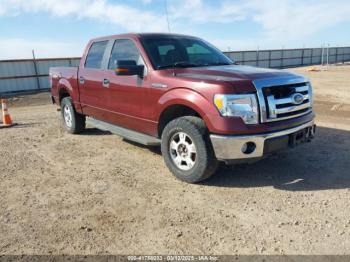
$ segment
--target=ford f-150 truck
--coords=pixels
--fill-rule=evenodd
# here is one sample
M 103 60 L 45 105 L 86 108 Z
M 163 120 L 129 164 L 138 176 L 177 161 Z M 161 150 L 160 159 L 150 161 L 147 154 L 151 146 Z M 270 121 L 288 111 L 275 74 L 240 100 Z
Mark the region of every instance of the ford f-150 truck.
M 312 108 L 312 88 L 310 82 L 302 76 L 283 70 L 264 69 L 236 64 L 216 48 L 205 41 L 195 37 L 175 34 L 125 34 L 104 37 L 91 40 L 88 44 L 78 67 L 57 67 L 49 69 L 53 103 L 60 106 L 64 127 L 70 133 L 78 133 L 83 131 L 87 122 L 100 129 L 115 133 L 127 139 L 151 146 L 160 145 L 166 165 L 176 177 L 186 182 L 195 183 L 208 178 L 215 173 L 219 160 L 231 164 L 237 162 L 256 160 L 277 150 L 296 146 L 301 143 L 311 141 L 315 134 L 314 115 Z

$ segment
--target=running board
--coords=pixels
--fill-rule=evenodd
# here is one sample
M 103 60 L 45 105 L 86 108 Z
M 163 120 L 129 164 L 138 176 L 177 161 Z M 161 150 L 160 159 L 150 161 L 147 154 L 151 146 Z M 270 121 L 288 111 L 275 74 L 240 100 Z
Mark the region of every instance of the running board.
M 141 133 L 112 124 L 103 121 L 88 117 L 86 120 L 87 123 L 101 130 L 108 131 L 114 134 L 116 134 L 128 140 L 129 140 L 148 146 L 159 146 L 161 141 L 157 138 Z

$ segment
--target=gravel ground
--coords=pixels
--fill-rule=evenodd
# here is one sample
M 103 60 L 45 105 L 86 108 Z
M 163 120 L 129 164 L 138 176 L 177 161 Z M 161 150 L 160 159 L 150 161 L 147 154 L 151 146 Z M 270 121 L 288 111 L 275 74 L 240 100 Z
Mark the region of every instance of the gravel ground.
M 10 110 L 12 117 L 19 125 L 9 129 L 0 129 L 0 254 L 190 254 L 194 255 L 209 254 L 350 254 L 350 105 L 345 103 L 350 99 L 350 66 L 332 66 L 327 71 L 309 72 L 307 68 L 295 69 L 300 73 L 308 75 L 314 83 L 318 129 L 317 140 L 289 151 L 285 151 L 253 164 L 228 167 L 222 166 L 213 178 L 204 183 L 196 185 L 186 184 L 175 179 L 165 167 L 158 148 L 148 148 L 125 141 L 117 136 L 92 128 L 80 135 L 71 135 L 63 132 L 56 109 L 49 101 L 49 93 L 12 100 Z

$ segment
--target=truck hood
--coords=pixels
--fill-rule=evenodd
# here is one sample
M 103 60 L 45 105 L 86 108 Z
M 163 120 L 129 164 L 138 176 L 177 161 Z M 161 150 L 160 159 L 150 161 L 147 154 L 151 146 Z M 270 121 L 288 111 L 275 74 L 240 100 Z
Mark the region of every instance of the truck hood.
M 260 79 L 272 78 L 297 77 L 301 76 L 284 70 L 270 69 L 239 65 L 225 65 L 223 66 L 213 66 L 193 68 L 176 69 L 176 76 L 179 77 L 189 78 L 196 79 L 218 81 L 229 81 L 227 82 L 242 80 L 250 80 L 252 81 Z

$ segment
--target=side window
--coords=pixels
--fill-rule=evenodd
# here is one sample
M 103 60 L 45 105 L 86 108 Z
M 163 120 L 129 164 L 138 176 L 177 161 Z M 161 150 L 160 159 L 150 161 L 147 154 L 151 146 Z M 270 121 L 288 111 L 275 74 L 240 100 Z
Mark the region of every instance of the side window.
M 92 44 L 89 50 L 85 63 L 85 68 L 91 68 L 100 69 L 101 67 L 102 62 L 104 54 L 108 41 L 103 41 L 99 42 L 96 42 Z
M 145 65 L 143 60 L 139 52 L 139 51 L 132 40 L 126 39 L 119 39 L 115 41 L 111 54 L 108 68 L 112 70 L 113 70 L 117 67 L 118 63 L 118 61 L 125 60 L 132 61 L 137 65 Z

